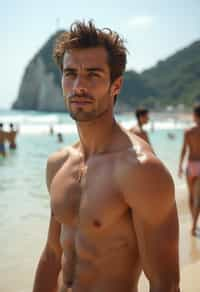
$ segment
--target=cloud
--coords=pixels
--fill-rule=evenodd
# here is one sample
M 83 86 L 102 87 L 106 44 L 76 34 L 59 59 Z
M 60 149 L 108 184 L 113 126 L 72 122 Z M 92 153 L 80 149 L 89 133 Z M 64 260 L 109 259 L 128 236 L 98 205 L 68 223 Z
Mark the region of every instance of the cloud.
M 145 28 L 145 30 L 151 27 L 153 23 L 153 17 L 149 16 L 136 16 L 134 17 L 130 19 L 129 19 L 127 23 L 129 28 L 134 29 L 139 29 L 144 30 Z

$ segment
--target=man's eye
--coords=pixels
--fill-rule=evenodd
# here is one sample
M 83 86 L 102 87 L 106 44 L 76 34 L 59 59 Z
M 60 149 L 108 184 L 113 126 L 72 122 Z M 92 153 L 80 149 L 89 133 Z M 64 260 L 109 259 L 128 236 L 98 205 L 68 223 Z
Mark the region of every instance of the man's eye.
M 91 77 L 98 77 L 96 78 L 100 77 L 98 73 L 94 72 L 90 72 L 89 75 Z
M 64 76 L 67 77 L 74 77 L 76 75 L 75 72 L 64 72 Z

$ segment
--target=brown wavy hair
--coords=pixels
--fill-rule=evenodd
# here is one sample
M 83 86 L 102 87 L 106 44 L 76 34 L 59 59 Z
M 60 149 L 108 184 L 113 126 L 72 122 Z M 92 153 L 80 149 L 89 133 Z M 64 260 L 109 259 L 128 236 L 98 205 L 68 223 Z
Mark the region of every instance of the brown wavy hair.
M 90 48 L 101 47 L 105 48 L 107 52 L 108 58 L 108 63 L 110 70 L 110 77 L 112 82 L 117 78 L 123 75 L 126 66 L 127 58 L 127 50 L 124 44 L 124 40 L 115 32 L 107 28 L 101 29 L 97 28 L 91 20 L 87 24 L 84 20 L 83 22 L 77 21 L 72 24 L 69 30 L 62 33 L 57 38 L 53 52 L 53 56 L 57 64 L 62 72 L 63 66 L 63 61 L 64 53 L 72 49 Z

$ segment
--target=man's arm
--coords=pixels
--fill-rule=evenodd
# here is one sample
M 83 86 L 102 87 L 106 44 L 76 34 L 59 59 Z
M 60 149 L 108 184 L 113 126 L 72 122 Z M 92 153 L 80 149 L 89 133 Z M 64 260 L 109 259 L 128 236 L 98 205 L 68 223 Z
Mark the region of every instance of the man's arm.
M 58 275 L 61 268 L 61 260 L 62 250 L 60 244 L 60 236 L 61 226 L 54 216 L 52 211 L 51 213 L 47 241 L 44 249 L 40 258 L 36 272 L 34 283 L 33 292 L 57 292 L 57 285 Z M 63 159 L 56 155 L 53 156 L 48 159 L 47 167 L 46 176 L 48 191 L 50 188 L 51 182 L 54 176 L 57 171 L 61 166 L 63 162 Z
M 126 201 L 132 210 L 133 223 L 136 234 L 138 246 L 142 267 L 150 283 L 150 292 L 179 292 L 179 269 L 178 246 L 178 221 L 175 201 L 174 196 L 174 186 L 171 177 L 165 168 L 157 159 L 153 157 L 138 163 L 137 170 L 130 171 L 126 179 L 125 196 Z
M 178 172 L 179 177 L 181 177 L 183 173 L 183 169 L 182 165 L 184 160 L 185 155 L 186 155 L 187 146 L 187 142 L 188 136 L 187 138 L 188 134 L 186 130 L 184 133 L 184 139 L 181 151 L 180 159 L 179 163 Z
M 61 248 L 59 242 L 60 229 L 60 225 L 55 219 L 52 213 L 51 215 L 47 242 L 40 258 L 36 272 L 34 283 L 33 292 L 56 292 L 57 290 L 57 281 L 59 272 L 61 268 Z

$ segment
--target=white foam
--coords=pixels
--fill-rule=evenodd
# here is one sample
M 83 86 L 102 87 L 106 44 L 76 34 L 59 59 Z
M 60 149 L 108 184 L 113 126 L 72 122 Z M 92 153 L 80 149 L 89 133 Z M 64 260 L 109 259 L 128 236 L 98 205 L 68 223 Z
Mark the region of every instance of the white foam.
M 20 128 L 20 133 L 25 134 L 36 134 L 49 133 L 50 127 L 51 126 L 54 128 L 55 132 L 72 133 L 70 134 L 77 133 L 77 130 L 74 122 L 67 113 L 50 113 L 44 114 L 46 113 L 30 112 L 16 112 L 8 111 L 7 113 L 3 113 L 0 118 L 0 122 L 3 122 L 5 126 L 5 130 L 7 130 L 8 126 L 11 122 L 15 125 Z M 192 125 L 192 123 L 181 121 L 176 120 L 172 118 L 168 118 L 164 120 L 157 120 L 159 119 L 151 120 L 144 128 L 148 131 L 152 129 L 152 126 L 154 130 L 167 130 L 184 129 L 187 127 Z M 122 115 L 120 116 L 116 116 L 117 120 L 127 129 L 129 129 L 136 124 L 136 120 L 128 115 Z
M 154 121 L 153 123 L 151 122 L 144 126 L 144 129 L 148 130 L 148 131 L 152 129 L 152 125 L 154 130 L 171 130 L 180 129 L 184 129 L 192 125 L 192 123 L 181 122 L 181 121 L 176 122 L 172 120 L 168 120 L 164 121 Z M 136 121 L 122 121 L 121 124 L 127 129 L 129 129 L 135 125 L 136 125 Z
M 0 119 L 2 123 L 7 124 L 5 123 L 10 123 L 21 124 L 21 125 L 29 123 L 30 124 L 41 124 L 46 123 L 44 124 L 58 123 L 59 121 L 59 115 L 53 114 L 43 115 L 39 115 L 18 114 L 14 115 L 2 115 Z
M 31 124 L 33 125 L 24 125 L 20 126 L 20 134 L 33 134 L 37 135 L 44 134 L 49 134 L 50 130 L 50 129 L 49 125 L 44 125 L 38 124 L 40 125 L 35 125 Z M 69 124 L 55 124 L 53 127 L 54 132 L 57 133 L 59 132 L 67 134 L 75 134 L 77 133 L 77 129 L 75 125 Z

